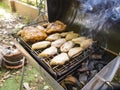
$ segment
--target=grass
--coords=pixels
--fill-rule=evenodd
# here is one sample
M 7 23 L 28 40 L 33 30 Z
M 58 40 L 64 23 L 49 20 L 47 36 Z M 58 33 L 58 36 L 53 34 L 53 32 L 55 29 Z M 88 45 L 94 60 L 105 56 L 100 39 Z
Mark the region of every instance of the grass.
M 40 78 L 41 78 L 41 76 L 39 72 L 36 68 L 34 68 L 28 64 L 29 65 L 25 66 L 25 71 L 24 75 L 23 84 L 25 82 L 29 83 L 30 87 L 34 87 L 35 89 L 33 90 L 38 90 L 38 88 L 43 88 L 44 86 L 45 85 L 37 80 Z M 21 69 L 17 70 L 10 70 L 9 76 L 10 75 L 12 76 L 8 78 L 4 81 L 6 82 L 3 82 L 3 86 L 1 88 L 0 86 L 0 90 L 18 90 L 20 86 L 21 77 L 22 73 L 21 75 Z M 1 78 L 2 76 L 6 71 L 6 69 L 2 69 L 1 72 Z M 19 71 L 19 73 L 16 72 Z M 23 90 L 25 90 L 24 87 Z M 15 73 L 17 74 L 14 74 Z M 40 86 L 42 87 L 39 87 Z
M 8 11 L 10 11 L 10 7 L 6 4 L 4 2 L 0 2 L 0 8 L 5 9 Z
M 4 13 L 5 15 L 5 12 L 9 12 L 10 14 L 10 7 L 6 4 L 4 2 L 0 2 L 0 18 L 4 18 L 5 17 Z
M 19 0 L 25 3 L 27 3 L 33 6 L 37 6 L 36 7 L 39 5 L 40 1 L 41 0 L 37 0 L 38 4 L 37 2 L 38 5 L 36 5 L 36 0 L 28 0 L 28 3 L 27 0 Z

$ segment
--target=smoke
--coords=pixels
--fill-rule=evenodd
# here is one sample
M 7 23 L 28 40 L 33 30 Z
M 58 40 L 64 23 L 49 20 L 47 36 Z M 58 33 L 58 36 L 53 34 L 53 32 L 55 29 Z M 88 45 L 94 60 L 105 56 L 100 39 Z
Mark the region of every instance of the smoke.
M 113 25 L 119 22 L 120 22 L 120 0 L 78 0 L 79 4 L 80 3 L 78 11 L 80 16 L 81 16 L 81 19 L 79 19 L 79 22 L 85 26 L 86 27 L 92 29 L 90 30 L 95 30 L 97 29 L 98 31 L 102 29 L 104 30 L 108 29 Z

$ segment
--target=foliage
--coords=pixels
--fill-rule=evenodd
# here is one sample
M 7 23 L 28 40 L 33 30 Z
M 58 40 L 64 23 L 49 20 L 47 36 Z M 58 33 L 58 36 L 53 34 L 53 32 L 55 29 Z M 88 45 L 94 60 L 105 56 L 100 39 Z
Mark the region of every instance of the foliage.
M 18 90 L 20 86 L 21 77 L 22 73 L 21 74 L 22 70 L 20 69 L 16 70 L 9 70 L 9 74 L 7 74 L 11 76 L 10 77 L 6 79 L 3 83 L 3 85 L 4 86 L 0 87 L 0 90 Z M 38 90 L 36 89 L 40 87 L 39 86 L 40 84 L 42 88 L 44 86 L 41 81 L 41 83 L 37 82 L 39 79 L 40 77 L 41 79 L 41 75 L 37 69 L 29 65 L 27 65 L 26 67 L 25 65 L 25 70 L 23 83 L 26 82 L 31 86 L 29 87 L 32 87 L 37 88 L 34 90 Z M 2 76 L 8 71 L 6 69 L 2 69 L 0 72 L 0 78 L 2 78 Z M 25 90 L 24 87 L 23 90 Z
M 21 1 L 29 4 L 34 6 L 38 7 L 38 6 L 40 2 L 40 0 L 19 0 Z M 37 3 L 36 4 L 36 2 L 37 2 Z
M 0 8 L 5 8 L 3 9 L 9 10 L 10 7 L 6 4 L 4 2 L 0 2 Z

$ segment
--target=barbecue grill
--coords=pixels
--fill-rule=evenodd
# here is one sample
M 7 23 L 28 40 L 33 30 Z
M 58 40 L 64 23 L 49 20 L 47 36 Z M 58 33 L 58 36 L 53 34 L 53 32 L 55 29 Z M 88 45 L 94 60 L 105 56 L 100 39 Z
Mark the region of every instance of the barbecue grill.
M 50 81 L 54 84 L 55 82 L 55 86 L 53 87 L 58 87 L 58 89 L 56 90 L 65 90 L 63 89 L 69 90 L 73 90 L 72 88 L 74 87 L 78 89 L 78 90 L 80 89 L 94 77 L 94 75 L 91 76 L 90 75 L 88 80 L 86 80 L 84 84 L 82 83 L 81 85 L 83 86 L 76 86 L 76 87 L 72 84 L 66 83 L 68 84 L 64 87 L 63 83 L 69 75 L 71 75 L 75 77 L 77 79 L 79 79 L 79 73 L 82 72 L 81 68 L 85 69 L 81 66 L 85 63 L 89 66 L 92 67 L 96 65 L 100 64 L 97 68 L 96 73 L 94 74 L 96 74 L 106 65 L 114 59 L 117 55 L 117 54 L 109 50 L 105 49 L 102 45 L 99 40 L 96 41 L 90 46 L 86 49 L 78 56 L 73 58 L 68 62 L 67 62 L 63 65 L 50 66 L 49 62 L 51 58 L 55 57 L 43 58 L 38 57 L 38 54 L 42 52 L 42 50 L 32 50 L 31 48 L 31 44 L 26 42 L 19 36 L 18 35 L 16 39 L 22 47 L 23 48 L 29 53 L 29 57 L 31 57 L 32 55 L 33 60 L 37 62 L 41 68 L 41 69 L 45 75 L 46 75 L 51 79 Z M 77 20 L 79 18 L 78 15 L 77 8 L 80 8 L 80 2 L 76 0 L 70 0 L 72 1 L 66 0 L 47 0 L 48 17 L 49 22 L 53 22 L 57 20 L 59 20 L 65 23 L 68 27 L 67 26 L 67 31 L 69 31 L 73 30 L 77 33 L 81 34 L 85 36 L 88 36 L 85 34 L 81 32 L 87 29 L 85 28 L 83 28 Z M 86 73 L 87 72 L 91 73 L 91 72 L 93 69 L 92 68 L 86 69 Z M 91 61 L 95 62 L 94 63 L 94 65 L 91 64 Z M 94 35 L 92 35 L 93 40 L 94 39 L 95 39 Z M 38 25 L 36 24 L 31 24 L 34 25 Z M 92 36 L 89 36 L 87 37 L 91 37 Z M 60 86 L 62 85 L 63 87 Z M 44 22 L 43 20 L 42 22 Z M 84 67 L 86 68 L 86 66 Z

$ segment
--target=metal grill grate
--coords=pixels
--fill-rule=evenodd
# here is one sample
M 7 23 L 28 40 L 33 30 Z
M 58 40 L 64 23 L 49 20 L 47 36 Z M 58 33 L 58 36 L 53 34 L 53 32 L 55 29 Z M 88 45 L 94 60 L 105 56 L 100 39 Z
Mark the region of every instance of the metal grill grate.
M 53 72 L 55 76 L 52 76 L 56 79 L 57 79 L 67 73 L 67 74 L 72 73 L 72 71 L 79 67 L 80 63 L 88 58 L 94 51 L 93 45 L 87 49 L 83 51 L 80 55 L 74 58 L 72 58 L 68 61 L 70 62 L 67 62 L 63 65 L 59 66 L 61 65 L 51 66 L 49 65 L 50 61 L 54 56 L 47 58 L 41 58 L 37 55 L 43 51 L 44 50 L 37 50 L 33 51 L 31 48 L 31 44 L 27 43 L 20 37 L 19 36 L 18 40 L 22 45 L 25 49 L 27 49 L 28 52 L 31 53 L 32 56 L 36 58 L 34 59 L 38 59 L 36 60 L 41 63 L 41 61 L 43 65 L 44 63 L 43 67 L 45 67 L 48 71 L 49 69 L 49 72 L 53 74 Z

